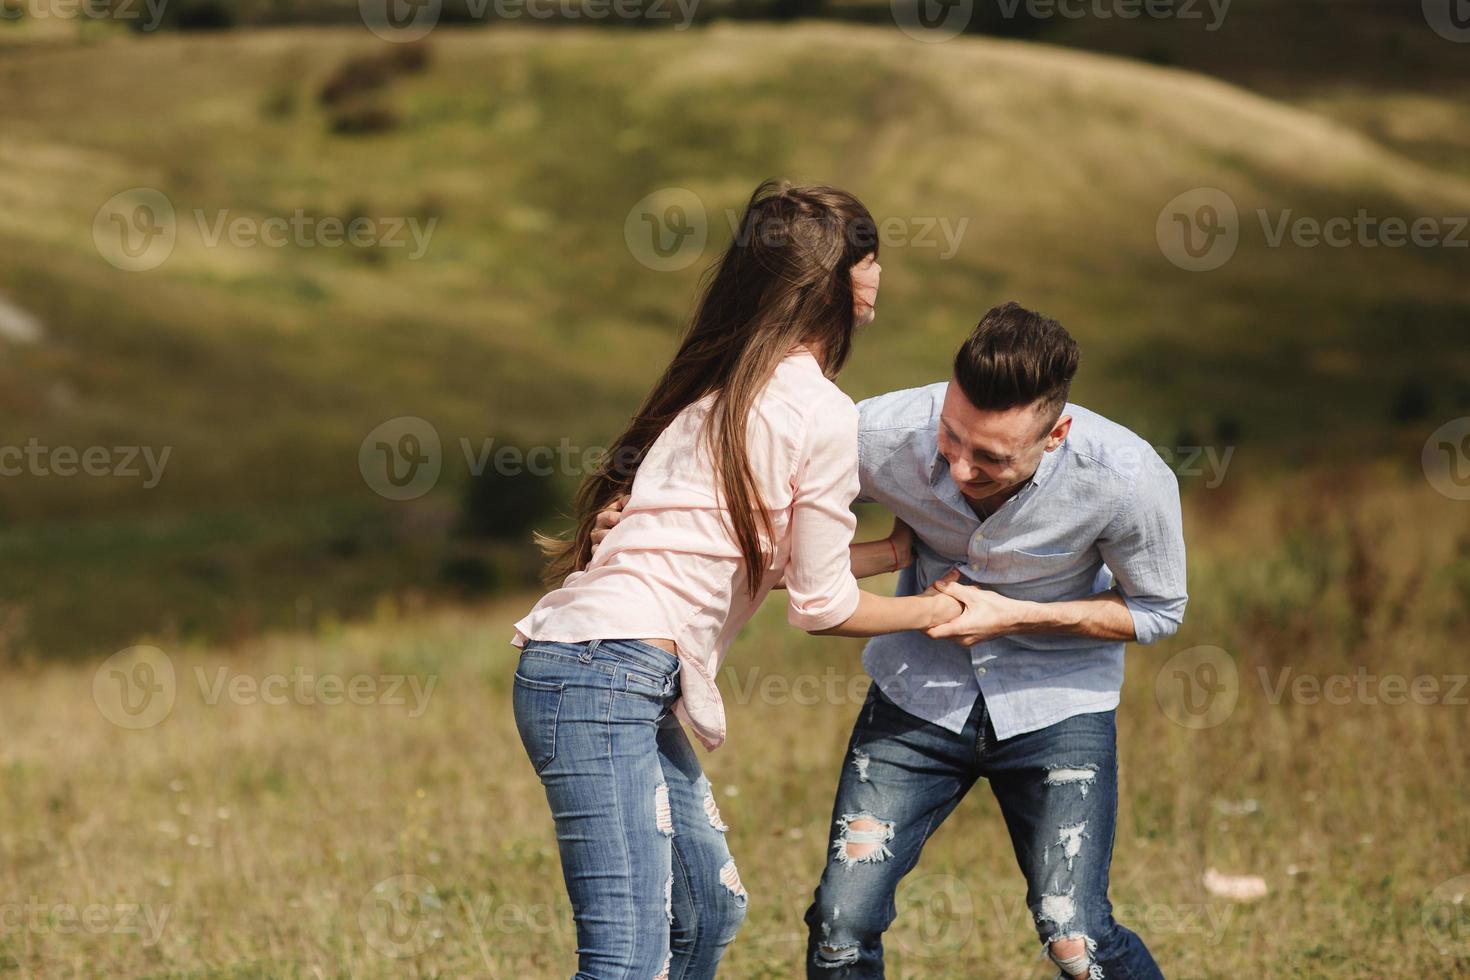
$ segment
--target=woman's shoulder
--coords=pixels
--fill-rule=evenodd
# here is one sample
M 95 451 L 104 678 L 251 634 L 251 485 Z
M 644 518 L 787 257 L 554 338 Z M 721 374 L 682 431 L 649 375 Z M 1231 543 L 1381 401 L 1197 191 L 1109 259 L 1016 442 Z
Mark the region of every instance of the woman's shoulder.
M 765 394 L 788 405 L 804 418 L 816 416 L 836 414 L 839 419 L 857 418 L 857 408 L 851 398 L 834 382 L 824 374 L 814 357 L 802 350 L 781 361 Z

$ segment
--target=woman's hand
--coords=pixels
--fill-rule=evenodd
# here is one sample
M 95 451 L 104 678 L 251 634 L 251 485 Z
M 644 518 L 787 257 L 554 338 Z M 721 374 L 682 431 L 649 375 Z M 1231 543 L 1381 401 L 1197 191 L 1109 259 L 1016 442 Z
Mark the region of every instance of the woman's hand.
M 958 581 L 959 574 L 957 570 L 952 570 L 918 596 L 927 601 L 931 608 L 931 618 L 925 628 L 926 632 L 944 624 L 948 624 L 965 611 L 965 605 L 957 598 L 947 594 L 941 589 L 941 583 L 949 584 Z
M 621 520 L 623 508 L 629 499 L 628 495 L 624 494 L 619 496 L 605 509 L 599 512 L 596 516 L 594 527 L 590 536 L 594 550 L 608 534 Z
M 948 623 L 963 614 L 965 607 L 960 601 L 932 588 L 921 595 L 929 601 L 932 608 L 930 619 L 925 632 Z

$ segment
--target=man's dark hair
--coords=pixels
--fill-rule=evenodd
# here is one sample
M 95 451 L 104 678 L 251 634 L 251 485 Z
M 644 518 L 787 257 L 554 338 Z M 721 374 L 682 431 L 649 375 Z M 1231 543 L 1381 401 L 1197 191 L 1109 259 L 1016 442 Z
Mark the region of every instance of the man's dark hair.
M 954 361 L 954 375 L 964 395 L 978 409 L 1001 411 L 1040 401 L 1038 411 L 1052 422 L 1060 415 L 1079 365 L 1080 353 L 1077 343 L 1057 321 L 1009 301 L 988 311 L 959 350 Z

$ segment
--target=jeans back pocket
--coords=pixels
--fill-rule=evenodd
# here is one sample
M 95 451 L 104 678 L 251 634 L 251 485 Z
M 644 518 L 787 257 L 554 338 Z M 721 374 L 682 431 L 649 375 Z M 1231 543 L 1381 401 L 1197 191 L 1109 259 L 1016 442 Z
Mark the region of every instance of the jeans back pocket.
M 563 683 L 537 680 L 526 677 L 517 671 L 514 678 L 513 709 L 518 731 L 524 747 L 538 776 L 555 757 L 558 718 L 565 687 Z

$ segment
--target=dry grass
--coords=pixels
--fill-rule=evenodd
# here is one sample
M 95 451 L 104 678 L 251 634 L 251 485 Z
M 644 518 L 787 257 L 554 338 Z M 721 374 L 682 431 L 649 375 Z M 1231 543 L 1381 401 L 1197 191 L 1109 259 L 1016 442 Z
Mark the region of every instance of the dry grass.
M 237 649 L 169 649 L 177 680 L 173 711 L 156 727 L 127 732 L 105 718 L 93 696 L 94 665 L 12 670 L 0 685 L 0 799 L 0 972 L 17 977 L 559 977 L 572 973 L 574 943 L 546 806 L 516 738 L 508 704 L 513 654 L 505 633 L 529 596 L 477 609 L 382 608 L 370 622 L 253 641 Z M 1441 702 L 1464 672 L 1463 638 L 1470 599 L 1470 540 L 1462 509 L 1417 482 L 1380 474 L 1246 489 L 1237 482 L 1188 497 L 1192 604 L 1184 633 L 1160 648 L 1133 648 L 1120 721 L 1123 785 L 1112 898 L 1174 977 L 1463 976 L 1470 966 L 1464 911 L 1424 926 L 1437 884 L 1470 873 L 1465 688 L 1457 704 L 1317 703 L 1289 694 L 1272 704 L 1280 669 L 1315 677 L 1398 674 L 1440 680 Z M 731 744 L 706 759 L 752 899 L 750 919 L 727 960 L 728 977 L 787 978 L 800 974 L 801 915 L 822 864 L 827 816 L 843 745 L 863 688 L 856 642 L 805 637 L 785 629 L 779 608 L 767 608 L 734 650 L 722 683 L 733 704 Z M 989 795 L 979 788 L 936 837 L 900 895 L 900 918 L 891 938 L 893 977 L 1050 976 L 1037 954 L 1006 835 Z M 1203 644 L 1226 649 L 1238 668 L 1238 704 L 1219 726 L 1195 731 L 1175 723 L 1156 696 L 1156 679 L 1172 654 Z M 403 704 L 263 704 L 245 697 L 205 699 L 222 671 L 260 681 L 272 674 L 365 677 L 384 695 L 393 678 L 408 677 Z M 1204 892 L 1200 877 L 1207 868 L 1265 876 L 1269 897 L 1238 906 Z M 157 937 L 127 933 L 116 905 L 141 905 L 163 924 Z M 95 931 L 63 932 L 65 907 L 102 906 Z M 388 900 L 397 899 L 402 932 L 386 933 Z

